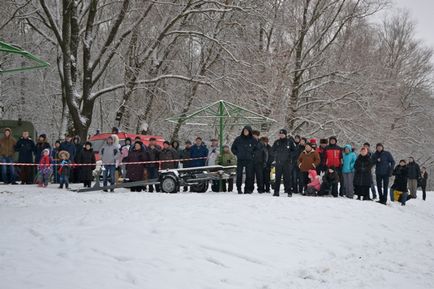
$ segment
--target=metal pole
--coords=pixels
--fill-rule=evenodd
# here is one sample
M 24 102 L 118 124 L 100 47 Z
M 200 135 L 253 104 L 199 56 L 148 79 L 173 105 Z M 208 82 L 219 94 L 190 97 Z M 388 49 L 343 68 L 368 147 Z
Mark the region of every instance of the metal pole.
M 224 107 L 223 100 L 220 100 L 219 103 L 219 107 L 218 111 L 219 117 L 219 145 L 220 157 L 221 157 L 223 153 L 224 127 Z M 219 184 L 219 191 L 222 192 L 223 188 L 223 182 L 221 178 L 220 177 Z

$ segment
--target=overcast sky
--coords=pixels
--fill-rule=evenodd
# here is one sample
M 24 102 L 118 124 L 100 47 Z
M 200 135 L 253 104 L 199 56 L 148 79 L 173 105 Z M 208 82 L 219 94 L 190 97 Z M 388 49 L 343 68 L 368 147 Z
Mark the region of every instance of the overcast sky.
M 396 3 L 396 7 L 408 9 L 410 12 L 412 17 L 416 22 L 417 37 L 423 40 L 428 45 L 434 48 L 434 0 L 392 0 Z

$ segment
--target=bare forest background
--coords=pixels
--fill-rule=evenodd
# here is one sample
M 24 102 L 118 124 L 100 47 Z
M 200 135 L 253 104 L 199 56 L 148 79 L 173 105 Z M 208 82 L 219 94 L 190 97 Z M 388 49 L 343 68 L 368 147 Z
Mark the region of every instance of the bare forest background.
M 431 166 L 434 146 L 433 71 L 433 50 L 415 37 L 415 24 L 407 11 L 398 11 L 386 0 L 275 0 L 271 1 L 201 0 L 153 0 L 1 0 L 0 5 L 0 39 L 17 45 L 49 62 L 50 68 L 0 76 L 0 98 L 3 119 L 21 119 L 31 121 L 53 141 L 68 132 L 85 137 L 99 129 L 106 133 L 115 125 L 125 131 L 162 135 L 167 139 L 192 140 L 198 135 L 208 139 L 216 134 L 210 126 L 187 126 L 168 123 L 166 118 L 193 110 L 222 98 L 274 119 L 278 122 L 262 132 L 274 141 L 278 128 L 285 127 L 292 134 L 321 138 L 336 135 L 340 144 L 351 142 L 359 146 L 366 141 L 372 144 L 381 142 L 398 157 L 414 156 L 422 165 Z M 24 59 L 0 55 L 1 67 L 26 65 Z M 231 127 L 226 139 L 229 144 L 241 127 Z M 372 21 L 380 13 L 382 18 Z

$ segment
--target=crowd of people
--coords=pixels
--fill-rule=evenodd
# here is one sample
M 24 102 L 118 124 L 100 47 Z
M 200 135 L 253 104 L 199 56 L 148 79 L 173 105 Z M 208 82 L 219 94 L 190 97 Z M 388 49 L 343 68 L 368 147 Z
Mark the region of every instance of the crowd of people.
M 99 150 L 102 167 L 103 186 L 114 185 L 117 177 L 133 182 L 158 178 L 159 170 L 164 169 L 199 167 L 210 165 L 236 166 L 236 189 L 239 194 L 252 194 L 255 188 L 259 194 L 270 193 L 273 189 L 273 196 L 280 196 L 281 182 L 286 195 L 301 194 L 311 196 L 327 196 L 352 198 L 356 197 L 362 200 L 373 200 L 378 198 L 379 203 L 386 204 L 388 199 L 398 201 L 403 205 L 411 198 L 417 198 L 417 188 L 421 187 L 425 201 L 428 175 L 425 167 L 420 168 L 413 157 L 401 161 L 395 167 L 395 161 L 391 153 L 385 150 L 382 144 L 378 143 L 373 152 L 369 143 L 364 143 L 359 150 L 350 144 L 340 147 L 337 138 L 319 139 L 319 146 L 315 138 L 307 139 L 298 135 L 291 137 L 284 128 L 280 130 L 276 141 L 271 145 L 268 137 L 261 136 L 259 132 L 246 125 L 231 146 L 225 145 L 221 153 L 218 139 L 212 139 L 209 148 L 203 141 L 201 137 L 197 137 L 194 142 L 186 141 L 182 149 L 178 141 L 165 141 L 161 147 L 153 137 L 146 146 L 138 136 L 134 140 L 127 138 L 121 146 L 115 133 L 109 136 Z M 59 188 L 68 188 L 70 183 L 82 183 L 86 187 L 90 187 L 95 176 L 96 160 L 91 141 L 82 142 L 79 137 L 66 136 L 64 140 L 57 140 L 52 147 L 48 142 L 46 135 L 41 134 L 35 143 L 29 136 L 29 132 L 23 132 L 21 137 L 17 142 L 12 136 L 11 129 L 5 129 L 4 134 L 0 139 L 0 164 L 15 163 L 14 156 L 18 152 L 17 165 L 2 165 L 2 181 L 7 184 L 16 184 L 16 175 L 23 185 L 36 183 L 44 188 L 50 182 L 59 184 Z M 234 191 L 234 180 L 228 179 L 222 185 L 214 181 L 211 187 L 213 191 Z M 132 191 L 160 191 L 159 186 L 133 186 Z M 389 180 L 393 175 L 395 180 L 389 190 Z M 187 192 L 190 188 L 186 186 L 182 189 Z

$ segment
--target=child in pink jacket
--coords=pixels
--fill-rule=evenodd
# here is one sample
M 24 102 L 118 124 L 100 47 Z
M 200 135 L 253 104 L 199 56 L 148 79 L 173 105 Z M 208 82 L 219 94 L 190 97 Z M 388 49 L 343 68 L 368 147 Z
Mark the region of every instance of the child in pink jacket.
M 309 170 L 308 175 L 310 181 L 308 185 L 307 184 L 307 189 L 305 193 L 305 195 L 312 196 L 316 196 L 319 190 L 321 185 L 320 178 L 317 174 L 316 170 Z

